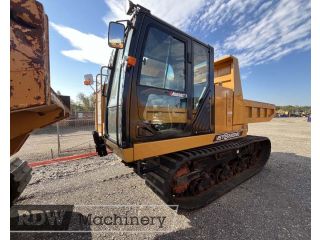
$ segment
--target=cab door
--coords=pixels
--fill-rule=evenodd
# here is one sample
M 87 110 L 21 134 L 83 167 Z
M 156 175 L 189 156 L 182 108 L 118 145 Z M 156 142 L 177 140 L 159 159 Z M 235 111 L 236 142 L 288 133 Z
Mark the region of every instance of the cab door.
M 133 29 L 130 29 L 126 36 L 125 45 L 124 49 L 117 49 L 115 55 L 114 64 L 114 68 L 113 72 L 110 77 L 110 81 L 108 89 L 108 97 L 106 109 L 106 125 L 105 123 L 107 137 L 111 142 L 115 143 L 119 146 L 123 147 L 123 128 L 126 128 L 123 124 L 123 116 L 124 94 L 124 88 L 126 76 L 128 73 L 127 63 L 126 59 L 128 56 L 131 43 L 131 39 L 133 34 Z
M 191 134 L 192 105 L 191 72 L 191 42 L 189 38 L 173 29 L 160 23 L 150 18 L 144 26 L 144 35 L 141 47 L 141 55 L 138 62 L 140 63 L 136 81 L 136 101 L 132 104 L 136 104 L 137 114 L 134 118 L 136 123 L 135 134 L 137 141 L 148 141 L 161 139 L 187 136 Z

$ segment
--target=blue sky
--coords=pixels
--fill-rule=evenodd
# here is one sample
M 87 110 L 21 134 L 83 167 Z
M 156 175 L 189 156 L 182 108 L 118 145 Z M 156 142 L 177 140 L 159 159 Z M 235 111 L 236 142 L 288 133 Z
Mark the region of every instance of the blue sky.
M 244 97 L 248 99 L 273 103 L 280 105 L 310 105 L 310 91 L 311 87 L 310 66 L 310 1 L 304 0 L 210 0 L 186 0 L 182 1 L 162 0 L 139 0 L 133 1 L 150 9 L 151 13 L 180 28 L 197 38 L 214 46 L 216 57 L 228 54 L 234 54 L 239 60 Z M 112 20 L 125 19 L 129 18 L 125 14 L 125 1 L 119 0 L 79 0 L 75 1 L 57 0 L 41 0 L 50 20 L 50 41 L 51 85 L 56 90 L 60 90 L 62 94 L 69 95 L 74 99 L 79 91 L 88 94 L 92 92 L 90 88 L 83 85 L 83 75 L 87 73 L 97 74 L 101 64 L 107 64 L 111 50 L 108 46 L 107 42 L 108 22 Z

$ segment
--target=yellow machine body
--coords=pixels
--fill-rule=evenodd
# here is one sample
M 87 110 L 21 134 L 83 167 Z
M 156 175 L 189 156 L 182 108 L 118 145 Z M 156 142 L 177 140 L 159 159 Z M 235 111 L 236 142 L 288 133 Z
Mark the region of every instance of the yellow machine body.
M 106 94 L 105 111 L 106 118 L 104 128 L 98 127 L 93 133 L 97 154 L 102 157 L 108 154 L 106 147 L 110 148 L 139 175 L 145 179 L 146 184 L 167 204 L 179 205 L 179 209 L 191 210 L 201 208 L 261 171 L 269 158 L 271 151 L 271 142 L 267 137 L 247 135 L 249 123 L 270 121 L 275 114 L 275 105 L 243 99 L 238 60 L 235 56 L 226 56 L 214 61 L 214 48 L 187 34 L 151 14 L 150 10 L 130 2 L 127 14 L 132 15 L 132 19 L 128 21 L 125 28 L 121 21 L 109 23 L 109 45 L 117 49 L 110 68 L 109 88 Z M 110 43 L 119 36 L 123 34 L 124 46 L 115 46 Z M 96 111 L 102 111 L 98 105 Z
M 68 100 L 64 101 L 51 89 L 50 84 L 49 51 L 48 18 L 44 11 L 42 4 L 33 0 L 28 1 L 16 0 L 11 0 L 10 39 L 10 122 L 11 126 L 10 131 L 10 155 L 14 154 L 19 150 L 33 130 L 44 127 L 63 119 L 69 116 L 69 111 Z
M 239 138 L 247 135 L 248 129 L 248 123 L 253 123 L 270 121 L 275 116 L 275 105 L 271 104 L 248 100 L 243 98 L 239 67 L 237 58 L 233 56 L 226 56 L 214 62 L 215 77 L 213 81 L 215 86 L 214 113 L 215 133 L 193 136 L 168 139 L 134 144 L 132 148 L 120 148 L 111 141 L 106 140 L 106 144 L 111 149 L 126 162 L 132 162 L 146 159 L 152 157 L 175 152 L 209 145 L 215 142 L 227 141 L 229 134 L 236 134 Z M 142 111 L 145 115 L 144 118 L 155 122 L 154 115 L 162 113 L 161 121 L 165 121 L 170 119 L 171 122 L 186 122 L 185 110 L 178 108 L 174 111 L 170 108 L 171 112 L 175 112 L 173 117 L 166 109 L 152 108 Z M 97 129 L 101 136 L 104 134 L 102 126 L 98 125 Z M 95 117 L 103 117 L 103 119 L 95 121 L 104 123 L 104 114 Z M 103 112 L 100 103 L 97 110 Z

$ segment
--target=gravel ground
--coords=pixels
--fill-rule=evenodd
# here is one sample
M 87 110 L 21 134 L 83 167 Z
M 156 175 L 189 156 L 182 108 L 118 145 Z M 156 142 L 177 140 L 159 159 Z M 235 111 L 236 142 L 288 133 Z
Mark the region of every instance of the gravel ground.
M 78 129 L 75 128 L 67 133 L 61 134 L 60 139 L 60 144 L 61 152 L 58 156 L 58 138 L 57 133 L 46 133 L 43 131 L 40 133 L 31 134 L 18 153 L 12 156 L 11 158 L 18 157 L 29 162 L 33 162 L 71 155 L 78 154 L 76 153 L 82 152 L 95 151 L 94 142 L 92 136 L 92 130 L 88 130 Z
M 190 212 L 180 211 L 170 226 L 166 226 L 166 232 L 138 232 L 134 233 L 126 232 L 101 233 L 97 232 L 75 233 L 12 233 L 11 239 L 103 239 L 107 238 L 122 239 L 221 239 L 310 239 L 311 197 L 310 124 L 303 118 L 289 118 L 287 119 L 275 119 L 268 123 L 250 124 L 249 129 L 249 134 L 270 137 L 272 144 L 272 154 L 265 168 L 258 174 L 209 205 L 199 210 Z M 113 154 L 105 158 L 90 158 L 64 163 L 34 169 L 33 178 L 17 204 L 40 204 L 109 205 L 160 205 L 158 213 L 171 219 L 175 212 L 167 206 L 144 184 L 144 180 L 133 174 L 131 169 L 127 167 Z M 84 210 L 79 209 L 78 214 L 85 214 Z

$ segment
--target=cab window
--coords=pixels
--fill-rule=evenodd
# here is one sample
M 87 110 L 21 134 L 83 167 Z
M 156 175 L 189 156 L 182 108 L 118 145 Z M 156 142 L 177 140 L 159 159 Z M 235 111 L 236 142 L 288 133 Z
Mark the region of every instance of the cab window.
M 150 28 L 146 42 L 145 46 L 144 53 L 142 60 L 142 64 L 140 80 L 140 85 L 155 87 L 178 91 L 185 91 L 185 84 L 186 80 L 185 71 L 185 43 L 175 38 L 169 34 L 155 28 Z
M 206 88 L 208 86 L 209 66 L 209 53 L 207 48 L 195 42 L 193 44 L 193 61 L 194 65 L 193 70 L 194 79 L 193 84 L 194 95 L 193 102 L 193 107 L 195 110 L 198 106 L 201 100 L 203 99 Z

